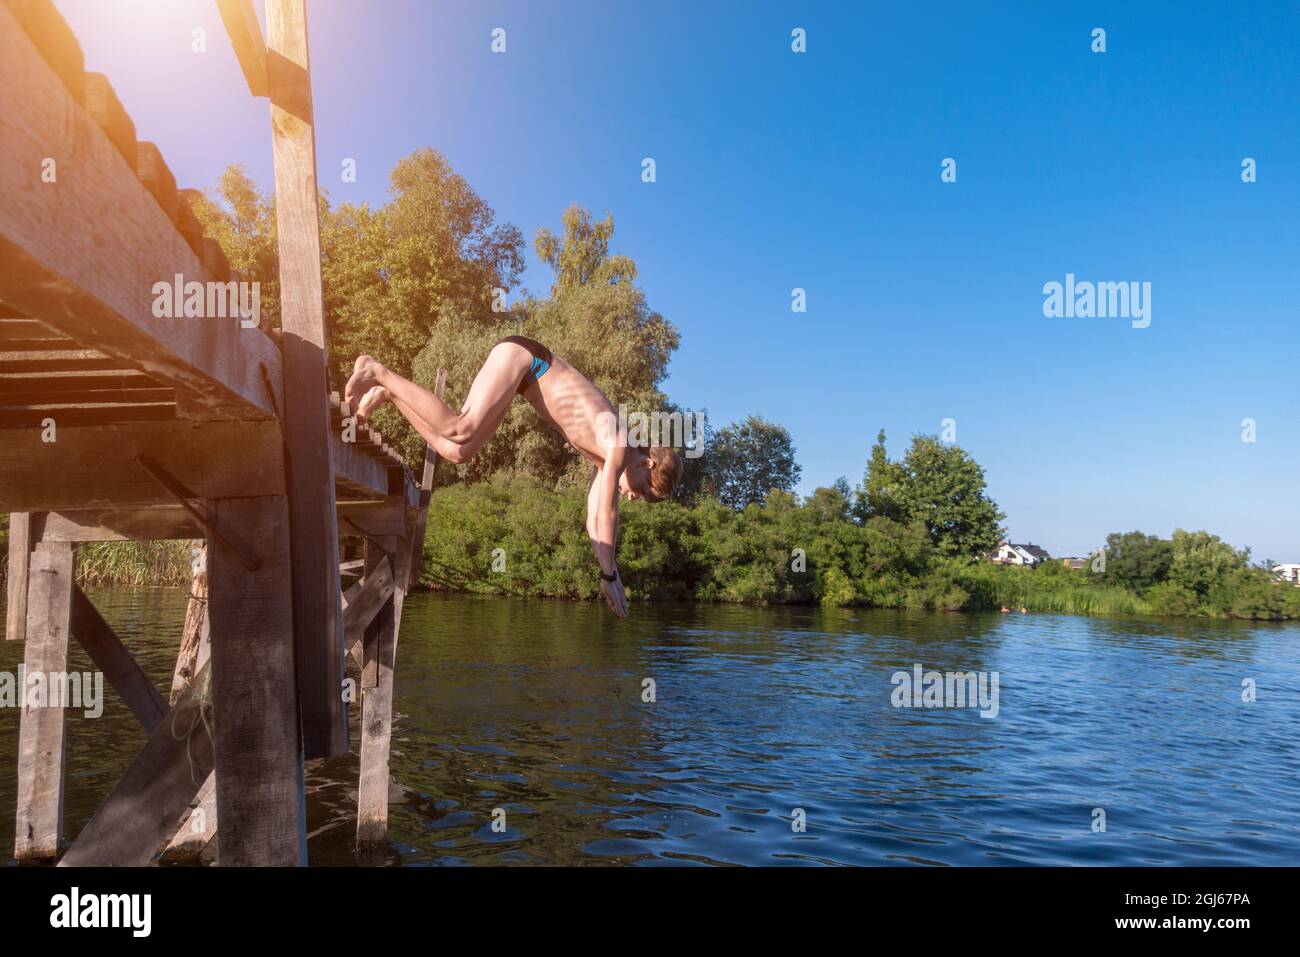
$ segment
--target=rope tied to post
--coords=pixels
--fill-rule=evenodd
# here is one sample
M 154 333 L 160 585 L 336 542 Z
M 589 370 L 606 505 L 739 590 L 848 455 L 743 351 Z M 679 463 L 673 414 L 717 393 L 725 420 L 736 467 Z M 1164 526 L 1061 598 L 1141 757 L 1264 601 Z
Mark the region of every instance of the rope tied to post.
M 192 783 L 197 787 L 202 784 L 202 777 L 195 772 L 201 766 L 194 756 L 191 745 L 195 731 L 201 726 L 204 730 L 210 743 L 215 741 L 212 722 L 211 668 L 205 668 L 198 679 L 199 685 L 187 692 L 188 697 L 183 705 L 174 709 L 170 719 L 169 730 L 175 740 L 185 742 L 185 751 Z M 188 725 L 178 734 L 178 725 L 188 721 Z M 206 775 L 213 768 L 203 768 L 202 775 Z

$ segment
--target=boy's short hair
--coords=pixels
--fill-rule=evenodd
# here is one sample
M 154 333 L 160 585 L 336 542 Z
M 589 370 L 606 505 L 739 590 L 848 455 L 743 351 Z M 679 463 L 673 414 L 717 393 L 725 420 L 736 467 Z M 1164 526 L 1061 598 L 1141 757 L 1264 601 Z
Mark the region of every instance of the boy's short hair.
M 649 471 L 648 481 L 651 493 L 648 497 L 650 501 L 662 501 L 670 497 L 680 480 L 683 472 L 683 461 L 681 456 L 670 448 L 662 446 L 650 446 L 644 453 L 653 466 Z

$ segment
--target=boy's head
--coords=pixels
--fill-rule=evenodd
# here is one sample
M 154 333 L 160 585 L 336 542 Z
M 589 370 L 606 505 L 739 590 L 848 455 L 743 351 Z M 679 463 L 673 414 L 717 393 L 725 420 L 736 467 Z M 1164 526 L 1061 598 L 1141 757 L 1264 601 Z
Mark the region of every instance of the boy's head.
M 681 456 L 669 447 L 652 446 L 643 450 L 643 457 L 627 467 L 620 479 L 620 492 L 629 500 L 644 499 L 651 502 L 657 502 L 669 498 L 682 476 L 683 464 Z

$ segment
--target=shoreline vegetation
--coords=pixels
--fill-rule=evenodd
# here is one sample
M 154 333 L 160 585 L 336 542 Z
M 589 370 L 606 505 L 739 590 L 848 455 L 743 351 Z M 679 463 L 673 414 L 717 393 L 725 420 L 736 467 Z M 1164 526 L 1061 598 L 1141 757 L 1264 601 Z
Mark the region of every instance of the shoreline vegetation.
M 654 418 L 693 415 L 703 428 L 689 448 L 683 479 L 671 502 L 622 504 L 620 520 L 619 567 L 630 599 L 974 611 L 1007 609 L 1090 615 L 1159 615 L 1277 620 L 1300 619 L 1300 588 L 1275 581 L 1267 567 L 1208 532 L 1175 531 L 1169 540 L 1136 532 L 1113 534 L 1083 570 L 1048 561 L 1033 568 L 994 565 L 987 557 L 1005 536 L 1004 515 L 987 493 L 983 469 L 955 441 L 955 423 L 941 436 L 915 435 L 900 459 L 890 459 L 881 430 L 856 488 L 843 477 L 801 499 L 792 494 L 802 476 L 787 429 L 755 415 L 714 430 L 705 409 L 690 413 L 660 389 L 681 337 L 673 323 L 649 307 L 633 258 L 613 250 L 614 216 L 597 221 L 577 205 L 564 210 L 559 234 L 543 227 L 534 235 L 534 253 L 555 274 L 545 296 L 520 288 L 526 242 L 517 226 L 504 223 L 438 151 L 422 147 L 397 162 L 389 174 L 389 201 L 376 207 L 320 199 L 324 299 L 334 388 L 346 382 L 356 355 L 365 352 L 429 389 L 440 368 L 448 371 L 446 402 L 458 407 L 491 344 L 509 334 L 527 334 L 562 354 L 624 407 Z M 598 579 L 583 520 L 589 469 L 527 403 L 514 403 L 492 440 L 467 464 L 439 463 L 424 545 L 426 585 L 463 592 L 581 600 L 598 598 Z M 216 187 L 191 200 L 193 212 L 245 281 L 260 283 L 262 315 L 273 334 L 280 322 L 274 197 L 260 190 L 240 166 L 231 166 Z M 186 586 L 190 579 L 189 542 L 93 543 L 78 548 L 78 579 L 87 584 Z M 423 460 L 423 441 L 394 408 L 381 407 L 372 422 L 417 471 Z M 8 516 L 0 513 L 0 563 L 7 563 Z
M 839 489 L 820 489 L 803 500 L 780 489 L 738 511 L 708 497 L 689 503 L 623 503 L 619 567 L 632 601 L 679 600 L 711 603 L 816 605 L 961 612 L 1009 610 L 1097 616 L 1159 616 L 1286 620 L 1300 619 L 1300 588 L 1274 581 L 1269 573 L 1208 533 L 1178 533 L 1172 541 L 1134 533 L 1110 536 L 1105 573 L 1068 568 L 1053 560 L 1033 568 L 995 565 L 983 558 L 943 554 L 923 527 L 874 516 L 859 525 Z M 441 591 L 568 600 L 596 600 L 599 593 L 582 521 L 586 492 L 577 484 L 557 489 L 529 477 L 500 478 L 436 489 L 430 503 L 423 586 Z M 78 579 L 84 584 L 127 586 L 188 586 L 190 573 L 188 541 L 87 543 L 78 549 Z

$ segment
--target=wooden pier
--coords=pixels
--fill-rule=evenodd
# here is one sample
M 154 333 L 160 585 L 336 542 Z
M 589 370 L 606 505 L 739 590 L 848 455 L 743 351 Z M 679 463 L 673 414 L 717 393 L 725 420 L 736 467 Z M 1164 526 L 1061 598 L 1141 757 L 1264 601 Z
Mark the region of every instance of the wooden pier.
M 322 304 L 315 145 L 305 0 L 267 0 L 265 41 L 250 0 L 217 0 L 248 89 L 232 77 L 231 95 L 268 97 L 279 247 L 281 334 L 242 326 L 238 317 L 158 318 L 152 308 L 157 282 L 238 282 L 217 243 L 205 235 L 156 144 L 142 142 L 106 76 L 85 72 L 79 45 L 50 0 L 0 0 L 0 168 L 0 469 L 0 509 L 11 513 L 6 639 L 24 641 L 27 671 L 64 672 L 70 637 L 81 644 L 149 736 L 146 745 L 79 835 L 63 834 L 66 732 L 63 708 L 24 706 L 21 717 L 14 857 L 21 861 L 82 865 L 146 865 L 163 855 L 192 856 L 213 842 L 221 865 L 305 865 L 304 761 L 349 751 L 348 707 L 361 709 L 357 844 L 366 856 L 385 846 L 393 679 L 403 597 L 415 579 L 434 462 L 428 450 L 421 483 L 378 435 L 351 423 L 327 384 L 327 333 Z M 82 541 L 185 539 L 196 541 L 195 579 L 171 690 L 159 691 L 75 582 L 75 549 Z M 342 591 L 340 537 L 365 543 L 356 582 Z

